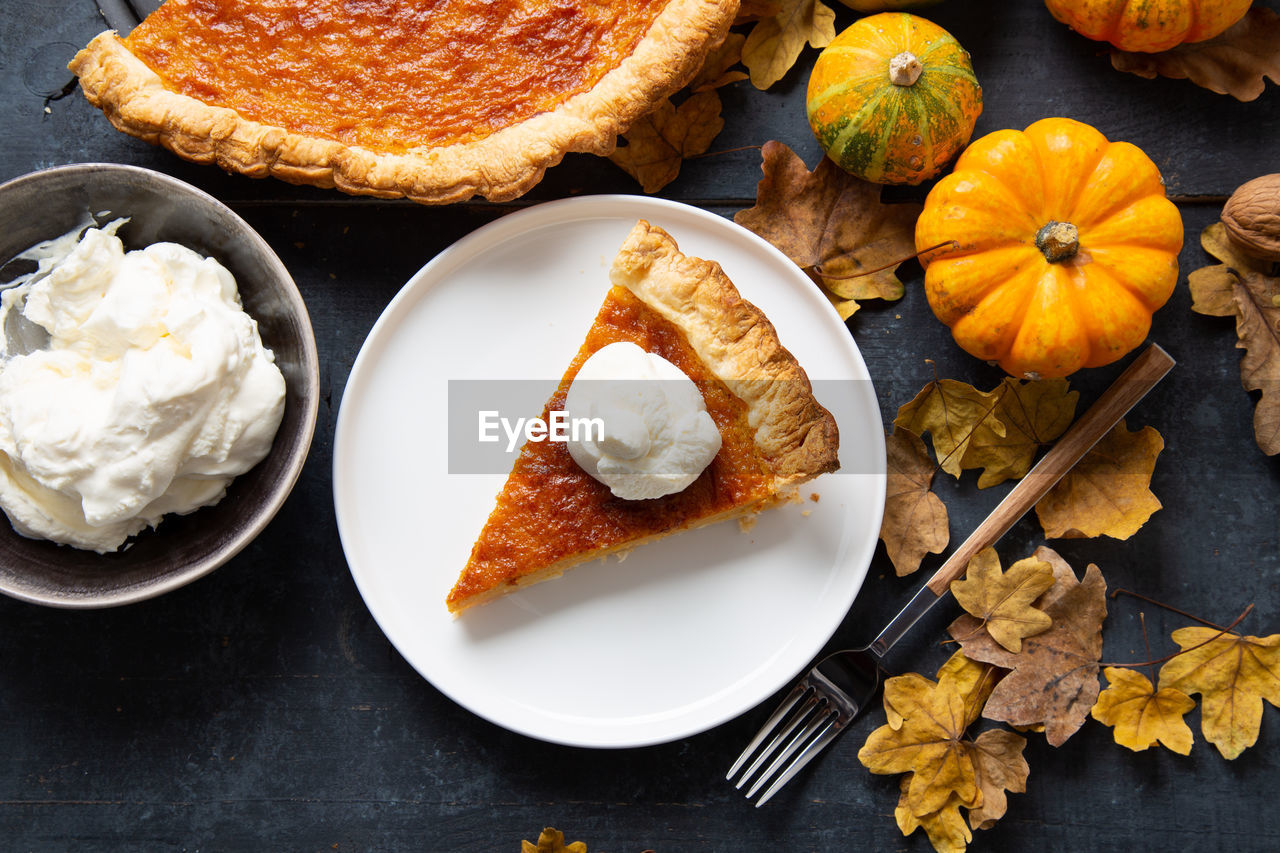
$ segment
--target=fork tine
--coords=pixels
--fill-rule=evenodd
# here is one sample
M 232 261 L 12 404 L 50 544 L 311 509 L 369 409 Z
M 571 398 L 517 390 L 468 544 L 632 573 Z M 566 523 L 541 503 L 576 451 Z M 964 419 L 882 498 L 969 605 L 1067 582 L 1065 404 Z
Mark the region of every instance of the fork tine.
M 801 698 L 808 688 L 807 678 L 797 683 L 790 693 L 784 699 L 761 727 L 753 739 L 747 746 L 730 768 L 725 778 L 731 782 L 737 772 L 778 724 L 789 712 Z
M 806 693 L 804 700 L 791 713 L 780 730 L 776 732 L 741 775 L 734 787 L 740 789 L 756 775 L 760 768 L 770 761 L 779 749 L 790 743 L 796 730 L 807 722 L 823 703 L 823 698 L 810 688 Z
M 755 803 L 757 808 L 764 804 L 798 773 L 832 741 L 842 730 L 848 719 L 841 719 L 838 713 L 832 719 L 830 724 L 812 741 L 778 777 Z
M 795 754 L 809 743 L 814 736 L 826 731 L 839 717 L 839 710 L 824 700 L 820 704 L 817 711 L 806 721 L 804 727 L 792 736 L 784 748 L 773 758 L 764 771 L 759 774 L 755 782 L 745 795 L 750 798 L 771 781 L 773 776 L 781 769 L 785 770 Z

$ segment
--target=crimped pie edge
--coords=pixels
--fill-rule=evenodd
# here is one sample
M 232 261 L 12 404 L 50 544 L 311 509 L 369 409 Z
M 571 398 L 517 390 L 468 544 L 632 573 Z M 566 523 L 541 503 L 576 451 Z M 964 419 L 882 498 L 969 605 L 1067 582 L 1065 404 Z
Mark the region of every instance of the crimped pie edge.
M 101 109 L 118 130 L 172 150 L 184 158 L 253 177 L 273 176 L 293 183 L 340 189 L 346 193 L 387 198 L 405 197 L 424 204 L 447 204 L 480 195 L 494 202 L 513 199 L 528 191 L 568 152 L 607 154 L 615 148 L 617 136 L 698 73 L 706 53 L 722 41 L 737 12 L 738 0 L 670 0 L 631 55 L 587 91 L 575 95 L 551 111 L 537 115 L 481 139 L 438 148 L 426 147 L 395 154 L 296 133 L 243 118 L 234 109 L 213 106 L 167 89 L 159 76 L 129 51 L 114 31 L 101 32 L 69 63 L 90 103 Z

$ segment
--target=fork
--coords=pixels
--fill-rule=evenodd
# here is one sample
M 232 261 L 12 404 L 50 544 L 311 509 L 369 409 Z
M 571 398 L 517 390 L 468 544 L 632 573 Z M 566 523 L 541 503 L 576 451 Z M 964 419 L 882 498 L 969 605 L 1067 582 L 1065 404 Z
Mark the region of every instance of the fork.
M 832 653 L 807 672 L 782 701 L 725 775 L 739 789 L 751 782 L 745 796 L 749 799 L 765 788 L 755 805 L 762 806 L 841 733 L 872 700 L 886 674 L 880 662 L 894 645 L 949 589 L 950 583 L 964 574 L 973 555 L 994 544 L 1074 466 L 1076 462 L 1136 405 L 1174 366 L 1174 360 L 1158 344 L 1148 346 L 1009 493 L 867 647 Z

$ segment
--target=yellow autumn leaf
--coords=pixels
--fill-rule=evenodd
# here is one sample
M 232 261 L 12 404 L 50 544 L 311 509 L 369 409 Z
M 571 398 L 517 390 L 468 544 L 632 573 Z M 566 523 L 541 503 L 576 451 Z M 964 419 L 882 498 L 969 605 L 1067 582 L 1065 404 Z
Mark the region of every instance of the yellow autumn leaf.
M 998 555 L 993 548 L 985 548 L 970 561 L 964 579 L 953 581 L 950 588 L 956 600 L 965 611 L 977 618 L 995 641 L 1010 652 L 1021 652 L 1023 639 L 1048 631 L 1052 624 L 1051 618 L 1043 611 L 1033 607 L 1032 603 L 1056 583 L 1050 563 L 1031 557 L 1018 561 L 1002 572 Z
M 776 15 L 758 21 L 747 36 L 741 59 L 748 69 L 752 84 L 763 91 L 784 77 L 795 63 L 806 43 L 815 48 L 825 47 L 835 38 L 835 12 L 820 0 L 782 0 L 780 10 Z
M 886 494 L 880 537 L 898 576 L 903 576 L 916 571 L 927 553 L 940 553 L 949 542 L 949 520 L 945 505 L 931 489 L 935 470 L 921 438 L 907 430 L 896 430 L 886 437 L 887 471 Z
M 1004 671 L 991 665 L 973 660 L 964 655 L 962 651 L 956 651 L 937 672 L 937 683 L 945 689 L 953 689 L 961 696 L 964 710 L 964 723 L 965 729 L 980 717 L 982 710 Z
M 1156 689 L 1144 675 L 1132 669 L 1108 667 L 1103 670 L 1109 686 L 1101 692 L 1091 712 L 1092 718 L 1112 728 L 1115 742 L 1134 751 L 1143 751 L 1158 742 L 1175 753 L 1188 755 L 1193 745 L 1193 735 L 1183 717 L 1195 707 L 1195 702 L 1186 693 L 1171 687 Z
M 987 488 L 1008 480 L 1021 478 L 1028 472 L 1038 450 L 1059 437 L 1073 421 L 1079 393 L 1071 390 L 1067 379 L 1055 379 L 1028 381 L 1006 377 L 1000 386 L 992 391 L 998 400 L 990 415 L 976 424 L 961 461 L 961 467 L 965 469 L 983 468 L 977 484 L 978 488 Z
M 1264 699 L 1274 706 L 1280 707 L 1280 634 L 1260 638 L 1220 632 L 1209 627 L 1188 627 L 1173 632 L 1172 637 L 1183 651 L 1162 666 L 1159 676 L 1160 687 L 1177 689 L 1187 694 L 1199 693 L 1201 697 L 1201 727 L 1205 738 L 1216 746 L 1225 759 L 1234 759 L 1256 742 L 1259 733 Z
M 587 847 L 585 843 L 580 841 L 573 842 L 566 845 L 564 841 L 564 836 L 562 832 L 548 826 L 542 830 L 536 845 L 526 840 L 521 841 L 521 853 L 587 853 Z
M 1034 508 L 1047 538 L 1089 538 L 1103 535 L 1120 540 L 1127 539 L 1137 532 L 1162 505 L 1149 488 L 1157 457 L 1165 444 L 1159 432 L 1150 426 L 1130 433 L 1122 420 L 1078 462 L 1072 469 Z
M 677 178 L 684 159 L 705 153 L 723 127 L 720 98 L 714 89 L 692 94 L 677 107 L 669 100 L 664 100 L 654 111 L 637 121 L 623 137 L 628 144 L 616 148 L 608 158 L 637 180 L 645 192 L 654 193 Z
M 887 724 L 872 732 L 858 754 L 858 759 L 872 772 L 878 774 L 912 773 L 906 796 L 906 804 L 914 816 L 922 817 L 943 809 L 954 793 L 962 803 L 973 803 L 978 795 L 973 762 L 968 746 L 961 741 L 965 729 L 966 703 L 953 682 L 939 684 L 916 674 L 887 678 L 884 689 L 884 704 L 899 717 L 899 727 Z
M 961 697 L 963 712 L 963 728 L 967 728 L 978 719 L 985 704 L 1004 671 L 995 667 L 969 659 L 960 651 L 956 651 L 937 672 L 937 686 L 944 691 L 953 691 Z M 900 693 L 896 685 L 894 690 L 885 692 L 884 703 L 888 724 L 896 730 L 901 728 L 905 716 L 893 707 L 893 698 Z M 919 689 L 930 689 L 935 683 L 917 673 L 907 673 L 896 678 L 906 680 L 918 680 Z
M 958 796 L 953 793 L 939 810 L 924 816 L 915 816 L 908 803 L 908 792 L 915 774 L 907 774 L 900 780 L 900 797 L 894 813 L 898 826 L 904 836 L 909 836 L 918 829 L 923 828 L 936 853 L 963 853 L 972 837 L 969 827 L 959 810 L 962 804 Z
M 988 421 L 991 433 L 1003 437 L 1006 431 L 1003 423 L 989 418 L 999 402 L 995 392 L 981 392 L 969 384 L 949 379 L 939 379 L 928 383 L 914 399 L 899 408 L 894 421 L 895 428 L 905 429 L 920 436 L 929 434 L 939 466 L 954 477 L 959 478 L 962 470 L 962 460 L 968 449 L 977 424 Z

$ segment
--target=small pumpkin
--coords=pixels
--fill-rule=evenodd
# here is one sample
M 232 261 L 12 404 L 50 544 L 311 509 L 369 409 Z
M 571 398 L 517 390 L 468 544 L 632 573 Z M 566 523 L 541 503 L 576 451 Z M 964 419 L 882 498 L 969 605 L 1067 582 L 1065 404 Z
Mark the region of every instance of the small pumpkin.
M 1115 361 L 1139 345 L 1149 333 L 1153 313 L 1168 300 L 1176 284 L 1183 229 L 1179 210 L 1167 198 L 1158 168 L 1137 146 L 1124 142 L 1110 142 L 1095 127 L 1067 118 L 1046 118 L 1021 131 L 1000 130 L 976 140 L 958 159 L 954 170 L 929 191 L 914 235 L 925 271 L 924 289 L 934 314 L 951 329 L 957 344 L 975 357 L 997 363 L 1013 376 L 1029 378 L 1059 377 Z M 942 243 L 950 244 L 934 251 L 925 251 Z
M 916 184 L 936 176 L 969 140 L 982 106 L 982 94 L 967 53 L 945 29 L 909 13 L 889 12 L 862 18 L 839 34 L 819 55 L 809 80 L 806 103 L 810 125 L 827 155 L 846 171 L 873 183 Z
M 1134 52 L 1160 52 L 1184 43 L 1203 41 L 1220 34 L 1243 17 L 1252 4 L 1252 0 L 1044 0 L 1055 18 L 1088 38 L 1109 42 L 1119 49 Z

